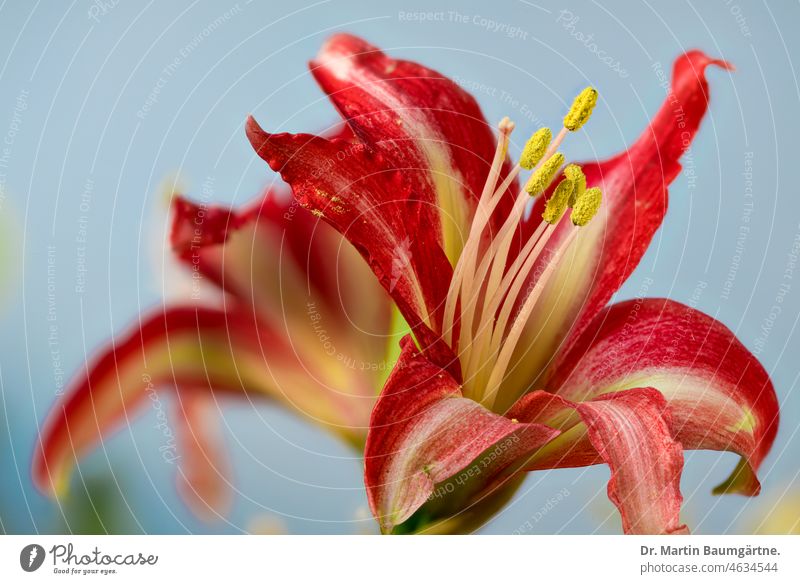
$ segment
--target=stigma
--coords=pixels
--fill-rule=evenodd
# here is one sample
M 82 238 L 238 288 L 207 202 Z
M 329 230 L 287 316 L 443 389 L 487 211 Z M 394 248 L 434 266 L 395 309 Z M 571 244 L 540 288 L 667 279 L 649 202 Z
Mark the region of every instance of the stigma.
M 511 358 L 526 323 L 533 311 L 564 250 L 569 246 L 579 230 L 590 222 L 600 209 L 602 194 L 598 187 L 587 188 L 587 179 L 579 164 L 566 164 L 566 156 L 558 150 L 568 133 L 576 131 L 587 122 L 597 101 L 597 90 L 588 86 L 575 99 L 564 120 L 563 127 L 555 138 L 549 128 L 539 128 L 527 141 L 518 162 L 498 185 L 514 125 L 507 117 L 499 122 L 497 148 L 461 255 L 455 267 L 446 301 L 442 329 L 443 338 L 458 356 L 462 368 L 464 394 L 491 407 L 502 387 Z M 532 197 L 545 196 L 541 222 L 512 258 L 511 250 Z M 499 203 L 522 170 L 531 171 L 499 229 L 486 229 Z M 543 253 L 549 240 L 569 210 L 570 219 L 565 226 L 566 238 L 560 241 L 555 256 Z M 536 263 L 543 266 L 532 279 Z

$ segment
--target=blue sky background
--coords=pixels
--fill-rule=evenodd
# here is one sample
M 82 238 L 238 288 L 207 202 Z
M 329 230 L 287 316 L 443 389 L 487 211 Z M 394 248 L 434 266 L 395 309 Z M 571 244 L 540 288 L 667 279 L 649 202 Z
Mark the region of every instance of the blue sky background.
M 0 520 L 6 533 L 78 530 L 89 508 L 85 484 L 108 529 L 137 533 L 238 532 L 278 523 L 293 533 L 356 533 L 374 530 L 362 488 L 360 461 L 331 437 L 274 407 L 232 403 L 223 410 L 239 495 L 228 523 L 205 524 L 192 517 L 176 496 L 173 468 L 157 454 L 161 438 L 151 410 L 84 460 L 72 484 L 72 497 L 61 506 L 39 495 L 30 484 L 28 466 L 37 426 L 52 403 L 56 389 L 48 316 L 55 314 L 57 348 L 64 372 L 71 375 L 94 349 L 161 298 L 161 240 L 165 217 L 157 186 L 164 177 L 179 174 L 195 195 L 208 175 L 214 176 L 214 201 L 242 204 L 273 177 L 246 140 L 242 122 L 251 111 L 270 130 L 312 131 L 329 126 L 336 115 L 307 72 L 306 64 L 329 34 L 342 30 L 358 33 L 394 55 L 425 62 L 473 90 L 490 121 L 509 114 L 524 136 L 540 123 L 557 125 L 569 99 L 590 82 L 602 96 L 589 129 L 565 145 L 572 159 L 604 158 L 631 144 L 665 97 L 655 72 L 659 64 L 669 73 L 673 57 L 694 46 L 735 63 L 738 72 L 709 71 L 713 104 L 691 151 L 691 162 L 672 186 L 670 211 L 649 252 L 617 298 L 665 296 L 693 304 L 730 326 L 772 374 L 782 406 L 782 427 L 761 474 L 765 494 L 760 499 L 712 498 L 710 490 L 736 463 L 731 454 L 689 453 L 683 480 L 686 521 L 701 533 L 748 531 L 780 499 L 798 495 L 798 318 L 800 314 L 800 277 L 790 255 L 800 236 L 800 203 L 796 183 L 800 94 L 794 63 L 800 53 L 800 40 L 793 33 L 800 14 L 797 2 L 717 1 L 705 2 L 429 2 L 369 3 L 361 1 L 297 2 L 0 1 L 0 140 L 8 150 L 0 166 L 0 385 Z M 533 474 L 512 503 L 483 530 L 488 533 L 509 533 L 522 529 L 536 533 L 617 533 L 620 522 L 605 495 L 606 467 Z M 87 238 L 84 293 L 75 292 L 80 231 Z M 55 268 L 53 304 L 48 305 L 48 257 Z M 543 505 L 560 491 L 568 496 L 542 514 Z M 165 76 L 164 69 L 191 46 L 181 65 Z M 156 103 L 147 100 L 162 78 Z

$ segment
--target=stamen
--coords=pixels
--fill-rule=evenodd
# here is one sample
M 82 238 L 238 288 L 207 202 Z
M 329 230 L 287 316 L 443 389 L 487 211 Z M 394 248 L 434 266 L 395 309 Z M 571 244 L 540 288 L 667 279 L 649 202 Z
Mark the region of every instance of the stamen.
M 511 311 L 511 306 L 521 290 L 525 276 L 529 273 L 532 266 L 542 247 L 549 240 L 549 235 L 545 230 L 549 225 L 543 221 L 534 233 L 528 240 L 498 285 L 491 285 L 487 286 L 481 318 L 475 333 L 474 339 L 469 348 L 470 355 L 467 364 L 466 371 L 481 371 L 479 365 L 487 356 L 496 352 L 495 340 L 498 330 L 505 330 L 505 324 L 499 324 L 507 319 Z M 499 306 L 505 297 L 505 302 L 499 317 L 495 319 Z M 477 384 L 482 379 L 475 379 L 472 384 Z
M 588 120 L 596 103 L 598 95 L 597 91 L 592 87 L 587 87 L 575 98 L 569 111 L 563 120 L 565 128 L 573 132 L 581 128 Z
M 565 239 L 554 256 L 548 263 L 535 285 L 533 290 L 525 300 L 519 312 L 514 319 L 509 332 L 503 342 L 488 381 L 484 395 L 488 398 L 492 406 L 496 398 L 497 393 L 504 378 L 512 357 L 529 317 L 561 258 L 565 250 L 569 249 L 573 239 L 578 230 L 573 230 Z
M 542 217 L 547 223 L 556 224 L 561 218 L 566 210 L 568 201 L 573 189 L 573 185 L 572 181 L 568 179 L 564 179 L 558 185 L 552 195 L 547 202 Z
M 536 232 L 524 249 L 510 271 L 509 276 L 514 276 L 513 283 L 509 286 L 505 277 L 503 282 L 505 286 L 501 285 L 501 291 L 507 289 L 504 301 L 501 294 L 497 295 L 497 304 L 493 303 L 493 307 L 496 312 L 499 301 L 503 299 L 503 304 L 495 323 L 490 345 L 492 354 L 497 354 L 506 330 L 508 322 L 523 286 L 526 280 L 553 233 L 555 228 L 543 220 Z
M 584 194 L 578 199 L 571 214 L 571 219 L 574 225 L 579 226 L 585 226 L 596 214 L 599 209 L 602 199 L 601 189 L 597 187 L 593 187 L 586 190 Z
M 601 197 L 598 189 L 587 189 L 584 171 L 576 163 L 564 167 L 565 157 L 558 149 L 568 133 L 579 130 L 590 117 L 597 100 L 597 90 L 588 87 L 578 95 L 564 119 L 564 126 L 554 138 L 551 129 L 539 128 L 527 142 L 519 160 L 499 187 L 497 186 L 509 143 L 508 136 L 515 126 L 507 117 L 500 121 L 497 148 L 463 251 L 456 265 L 446 301 L 442 329 L 444 339 L 458 356 L 462 368 L 464 396 L 484 402 L 491 408 L 502 385 L 526 323 L 556 270 L 560 257 L 569 249 L 578 230 L 570 227 L 563 231 L 558 226 L 568 206 L 573 208 L 571 217 L 575 225 L 585 225 L 597 213 Z M 545 203 L 541 223 L 509 263 L 509 255 L 531 197 L 547 192 L 562 167 L 564 176 Z M 487 229 L 490 219 L 522 168 L 533 171 L 524 186 L 516 196 L 498 231 Z M 566 235 L 543 262 L 542 255 L 549 249 L 548 244 L 555 231 Z M 531 281 L 534 268 L 541 265 L 544 270 Z M 461 334 L 456 338 L 453 330 L 458 321 Z M 525 388 L 508 388 L 510 395 Z
M 526 170 L 531 170 L 538 164 L 545 154 L 552 139 L 552 133 L 549 128 L 543 127 L 536 131 L 527 142 L 520 157 L 519 165 Z
M 461 292 L 462 305 L 461 312 L 463 316 L 459 346 L 464 347 L 467 352 L 472 350 L 468 346 L 477 305 L 478 298 L 483 289 L 494 291 L 506 265 L 506 259 L 517 227 L 524 211 L 525 205 L 529 199 L 524 190 L 519 193 L 512 209 L 501 228 L 484 252 L 479 265 L 470 272 L 464 275 Z
M 563 154 L 558 152 L 546 160 L 538 169 L 534 171 L 526 185 L 525 188 L 529 195 L 536 196 L 544 192 L 551 183 L 557 171 L 563 164 L 565 159 Z
M 507 264 L 506 261 L 513 237 L 529 198 L 525 193 L 533 182 L 539 183 L 541 192 L 547 189 L 558 169 L 564 163 L 564 156 L 560 152 L 553 155 L 552 151 L 559 146 L 568 131 L 563 129 L 550 145 L 545 155 L 550 157 L 538 164 L 526 186 L 519 194 L 512 209 L 496 237 L 491 242 L 489 248 L 485 251 L 477 271 L 465 273 L 462 284 L 461 295 L 461 310 L 462 318 L 459 342 L 459 351 L 463 351 L 465 361 L 469 364 L 475 364 L 475 359 L 481 355 L 482 343 L 470 343 L 474 340 L 480 341 L 480 331 L 487 327 L 492 327 L 493 312 L 486 310 L 493 291 L 497 290 Z M 479 312 L 476 307 L 482 291 L 484 295 L 483 310 Z M 476 316 L 478 325 L 476 331 L 473 326 Z M 471 384 L 467 383 L 464 390 L 469 390 Z M 478 339 L 473 339 L 473 335 L 478 335 Z
M 573 182 L 573 188 L 568 203 L 568 207 L 574 207 L 578 198 L 582 196 L 586 189 L 586 177 L 579 165 L 575 164 L 569 164 L 564 170 L 565 177 Z

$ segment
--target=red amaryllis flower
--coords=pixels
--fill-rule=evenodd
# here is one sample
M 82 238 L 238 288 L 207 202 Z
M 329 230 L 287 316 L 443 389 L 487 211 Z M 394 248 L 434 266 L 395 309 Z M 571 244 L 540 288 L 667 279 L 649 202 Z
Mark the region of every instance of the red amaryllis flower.
M 598 95 L 589 87 L 576 100 L 555 140 L 546 129 L 534 134 L 517 166 L 505 161 L 512 123 L 502 120 L 497 141 L 475 101 L 450 80 L 416 63 L 391 59 L 359 38 L 341 34 L 329 40 L 312 66 L 313 73 L 357 137 L 357 142 L 300 134 L 268 134 L 251 119 L 246 130 L 255 150 L 289 183 L 298 202 L 342 233 L 359 251 L 398 306 L 415 335 L 404 339 L 401 356 L 372 413 L 366 448 L 365 478 L 370 505 L 384 532 L 463 531 L 477 526 L 502 504 L 526 471 L 607 463 L 612 470 L 608 489 L 627 533 L 680 533 L 682 449 L 730 450 L 741 455 L 741 462 L 717 491 L 755 495 L 760 488 L 755 473 L 775 438 L 779 405 L 764 369 L 725 326 L 694 309 L 664 298 L 606 305 L 640 260 L 667 211 L 667 185 L 680 173 L 679 159 L 692 140 L 707 109 L 706 67 L 729 65 L 692 50 L 675 61 L 671 93 L 647 129 L 630 149 L 604 162 L 567 166 L 557 149 L 569 131 L 577 131 L 587 119 Z M 516 181 L 524 168 L 534 170 L 520 191 Z M 527 215 L 529 195 L 540 195 Z M 563 169 L 564 179 L 549 187 Z
M 77 459 L 98 445 L 103 438 L 161 401 L 159 389 L 174 391 L 172 418 L 157 421 L 165 435 L 160 454 L 169 462 L 178 461 L 178 488 L 192 510 L 205 519 L 225 514 L 229 500 L 228 465 L 217 436 L 216 412 L 228 395 L 249 398 L 267 397 L 342 437 L 361 454 L 377 389 L 386 376 L 386 350 L 397 352 L 387 339 L 392 312 L 391 303 L 356 252 L 335 231 L 293 202 L 289 193 L 270 190 L 248 207 L 238 211 L 193 203 L 179 196 L 173 200 L 171 242 L 174 253 L 191 271 L 193 280 L 213 283 L 220 292 L 219 306 L 200 306 L 188 296 L 185 303 L 168 304 L 143 315 L 129 331 L 113 340 L 77 374 L 65 395 L 56 402 L 45 423 L 34 455 L 33 478 L 40 490 L 55 495 L 67 487 L 69 472 Z M 354 138 L 346 127 L 336 135 L 343 145 Z

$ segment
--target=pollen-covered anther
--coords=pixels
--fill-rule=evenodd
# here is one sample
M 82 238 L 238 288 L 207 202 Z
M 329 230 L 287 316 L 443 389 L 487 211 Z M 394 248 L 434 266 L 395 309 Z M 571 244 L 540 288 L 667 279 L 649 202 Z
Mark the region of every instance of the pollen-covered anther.
M 564 168 L 563 175 L 573 183 L 573 188 L 568 203 L 568 207 L 574 207 L 578 198 L 580 198 L 584 193 L 586 189 L 586 178 L 580 166 L 576 164 L 570 164 Z
M 571 215 L 571 219 L 574 225 L 579 226 L 586 226 L 596 214 L 599 209 L 602 199 L 601 189 L 598 187 L 593 187 L 586 190 L 583 194 L 577 201 L 573 208 Z
M 584 89 L 581 93 L 576 96 L 570 109 L 564 118 L 564 127 L 571 132 L 578 131 L 589 119 L 597 101 L 598 92 L 591 86 Z
M 552 139 L 552 133 L 549 128 L 543 127 L 536 131 L 527 142 L 520 157 L 519 164 L 524 169 L 529 170 L 533 169 L 543 157 Z
M 565 159 L 563 153 L 557 152 L 543 163 L 531 176 L 526 184 L 525 189 L 528 194 L 532 196 L 536 196 L 544 192 L 552 182 L 558 170 L 563 164 Z
M 542 215 L 543 220 L 551 224 L 557 224 L 565 212 L 571 194 L 573 189 L 573 183 L 568 179 L 564 179 L 558 185 L 551 196 L 547 201 L 544 211 Z

